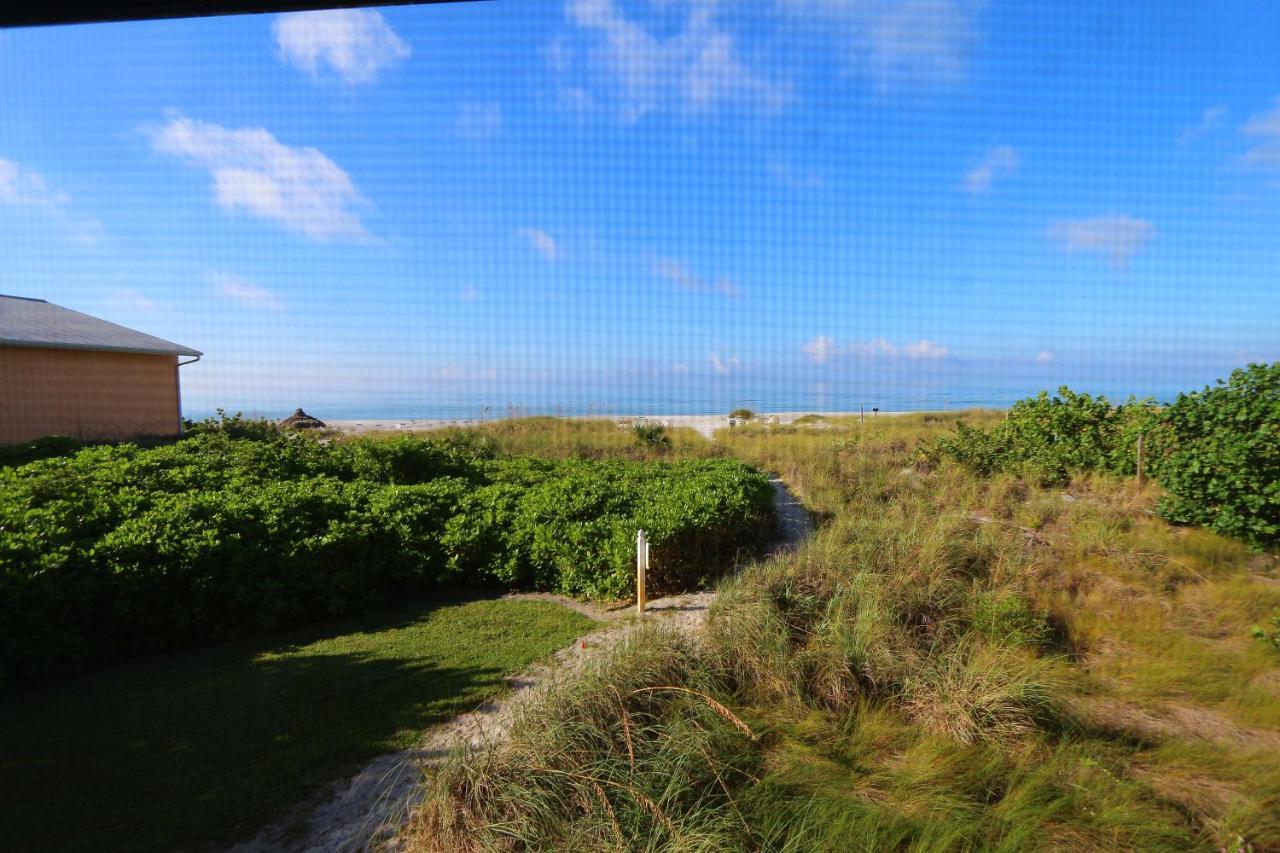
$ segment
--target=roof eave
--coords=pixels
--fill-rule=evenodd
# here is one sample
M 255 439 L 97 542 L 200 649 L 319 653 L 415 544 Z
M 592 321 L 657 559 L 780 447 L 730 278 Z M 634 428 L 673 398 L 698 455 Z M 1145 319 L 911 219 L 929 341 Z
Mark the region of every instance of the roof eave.
M 69 350 L 86 351 L 117 352 L 122 353 L 156 355 L 190 356 L 201 357 L 203 353 L 193 349 L 177 346 L 170 348 L 113 347 L 108 345 L 76 344 L 61 342 L 56 342 L 0 339 L 0 346 L 20 348 L 65 349 Z

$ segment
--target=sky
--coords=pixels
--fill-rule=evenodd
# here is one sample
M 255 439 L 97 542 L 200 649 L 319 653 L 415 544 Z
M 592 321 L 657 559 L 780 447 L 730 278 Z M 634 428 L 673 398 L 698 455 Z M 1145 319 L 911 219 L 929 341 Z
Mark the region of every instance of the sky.
M 1195 389 L 1250 362 L 1280 360 L 1280 18 L 1260 3 L 1001 2 L 997 0 L 580 0 L 535 3 L 489 2 L 0 31 L 0 293 L 43 298 L 202 350 L 202 361 L 182 368 L 185 411 L 286 413 L 298 405 L 331 416 L 470 416 L 497 410 L 699 412 L 745 401 L 767 410 L 998 406 L 1059 383 L 1121 399 Z

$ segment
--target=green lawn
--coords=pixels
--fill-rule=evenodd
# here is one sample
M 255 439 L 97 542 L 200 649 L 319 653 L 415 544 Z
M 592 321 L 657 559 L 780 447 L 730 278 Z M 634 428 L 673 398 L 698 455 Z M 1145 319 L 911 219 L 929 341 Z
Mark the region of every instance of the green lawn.
M 502 677 L 564 646 L 594 623 L 561 606 L 543 602 L 487 600 L 467 603 L 424 604 L 339 625 L 133 661 L 55 685 L 0 694 L 0 818 L 6 850 L 164 850 L 243 838 L 324 784 L 351 773 L 376 755 L 411 746 L 423 728 L 466 710 L 503 690 Z

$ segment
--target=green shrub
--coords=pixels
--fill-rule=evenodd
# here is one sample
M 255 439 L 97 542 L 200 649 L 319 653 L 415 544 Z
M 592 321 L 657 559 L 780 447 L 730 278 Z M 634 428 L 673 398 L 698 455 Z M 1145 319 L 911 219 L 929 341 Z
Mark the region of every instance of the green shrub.
M 1006 419 L 987 432 L 959 422 L 953 435 L 939 439 L 929 455 L 951 457 L 982 475 L 1008 471 L 1040 485 L 1061 485 L 1076 471 L 1096 470 L 1126 477 L 1135 473 L 1137 436 L 1144 435 L 1147 470 L 1167 491 L 1160 503 L 1160 512 L 1168 521 L 1201 524 L 1223 534 L 1238 537 L 1260 550 L 1280 543 L 1280 362 L 1233 371 L 1229 380 L 1199 392 L 1181 394 L 1173 404 L 1160 409 L 1147 401 L 1132 401 L 1118 406 L 1063 387 L 1054 398 L 1045 393 L 1013 404 Z
M 1059 485 L 1067 482 L 1072 471 L 1102 470 L 1121 475 L 1133 473 L 1136 463 L 1136 441 L 1139 433 L 1155 428 L 1159 411 L 1148 401 L 1133 401 L 1115 407 L 1104 398 L 1075 392 L 1064 386 L 1051 398 L 1047 392 L 1016 402 L 1008 411 L 1006 419 L 987 432 L 959 423 L 955 434 L 938 440 L 936 452 L 956 459 L 984 476 L 998 472 L 1014 473 L 1040 485 Z
M 116 657 L 351 613 L 444 584 L 485 584 L 614 599 L 631 594 L 636 529 L 645 528 L 654 547 L 654 589 L 697 582 L 735 559 L 738 547 L 759 548 L 771 529 L 771 492 L 766 476 L 730 459 L 672 462 L 494 459 L 488 444 L 469 436 L 446 440 L 409 437 L 325 444 L 303 437 L 275 434 L 256 440 L 234 438 L 229 430 L 209 429 L 172 444 L 148 449 L 127 445 L 97 447 L 0 471 L 0 676 L 26 680 Z
M 1256 364 L 1233 372 L 1228 380 L 1198 392 L 1180 395 L 1164 413 L 1165 430 L 1154 447 L 1153 474 L 1168 493 L 1159 505 L 1163 515 L 1172 521 L 1202 524 L 1224 534 L 1239 537 L 1259 549 L 1280 544 L 1280 362 L 1267 365 Z
M 276 421 L 266 418 L 255 418 L 245 417 L 240 411 L 228 416 L 223 408 L 217 408 L 215 417 L 210 417 L 199 421 L 183 420 L 183 432 L 187 435 L 195 435 L 207 433 L 221 433 L 233 438 L 264 439 L 278 435 L 281 431 Z
M 745 420 L 750 420 L 754 418 L 755 414 L 752 410 L 745 408 L 738 408 L 729 413 L 730 418 Z
M 664 425 L 647 423 L 642 421 L 638 421 L 632 425 L 632 432 L 637 444 L 642 447 L 653 449 L 665 449 L 671 447 L 671 440 Z

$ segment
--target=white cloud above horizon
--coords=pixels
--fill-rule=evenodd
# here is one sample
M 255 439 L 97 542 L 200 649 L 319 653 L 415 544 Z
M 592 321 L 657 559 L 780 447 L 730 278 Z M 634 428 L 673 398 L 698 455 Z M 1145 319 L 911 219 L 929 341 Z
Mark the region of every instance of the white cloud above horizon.
M 277 222 L 289 231 L 320 241 L 340 239 L 366 240 L 371 237 L 353 208 L 369 204 L 347 173 L 316 148 L 287 146 L 262 127 L 229 128 L 176 115 L 164 125 L 145 129 L 156 152 L 174 157 L 211 174 L 213 201 L 223 209 Z
M 962 182 L 962 189 L 971 194 L 982 194 L 988 192 L 996 179 L 1010 176 L 1016 173 L 1020 167 L 1021 162 L 1019 154 L 1011 145 L 997 145 L 988 150 L 981 161 L 972 169 L 966 173 Z
M 560 250 L 556 241 L 552 236 L 542 229 L 530 227 L 518 228 L 518 232 L 531 247 L 540 254 L 549 262 L 554 262 L 559 258 Z
M 265 287 L 239 275 L 225 270 L 210 270 L 205 273 L 205 280 L 219 297 L 231 300 L 251 309 L 280 312 L 285 310 L 285 302 L 279 295 Z
M 729 278 L 723 277 L 715 280 L 705 279 L 694 274 L 685 262 L 677 258 L 656 255 L 651 262 L 652 273 L 677 285 L 680 289 L 693 293 L 711 293 L 732 298 L 741 298 L 744 294 Z
M 954 85 L 968 77 L 969 51 L 978 38 L 977 18 L 986 6 L 985 0 L 803 0 L 777 0 L 779 7 L 795 19 L 806 14 L 823 27 L 831 29 L 842 44 L 845 64 L 853 71 L 869 78 L 878 93 L 885 95 L 906 90 Z
M 825 364 L 844 356 L 861 359 L 882 359 L 939 360 L 947 358 L 950 353 L 948 348 L 928 339 L 921 339 L 898 345 L 883 337 L 841 344 L 827 335 L 817 335 L 800 348 L 813 364 Z
M 838 348 L 834 340 L 828 336 L 819 335 L 807 342 L 801 349 L 814 364 L 824 364 L 837 354 Z
M 479 301 L 481 297 L 481 293 L 479 289 L 473 286 L 468 286 L 460 291 L 458 297 L 461 302 L 470 304 Z
M 155 301 L 137 289 L 129 286 L 111 291 L 106 300 L 107 304 L 112 308 L 116 310 L 140 313 L 153 313 L 159 306 Z
M 728 376 L 739 368 L 741 363 L 737 356 L 722 357 L 719 352 L 713 352 L 708 354 L 708 360 L 711 365 L 714 372 L 720 376 Z
M 935 360 L 947 358 L 949 352 L 948 348 L 927 339 L 923 339 L 904 345 L 901 350 L 903 356 L 909 359 L 917 359 Z
M 1053 362 L 1055 358 L 1055 353 L 1048 350 L 1042 350 L 1036 355 L 1035 360 L 1037 364 L 1048 364 Z
M 1250 140 L 1250 146 L 1243 156 L 1243 161 L 1247 167 L 1270 173 L 1274 183 L 1280 187 L 1280 95 L 1274 99 L 1271 109 L 1251 116 L 1241 128 L 1241 133 Z
M 87 245 L 94 245 L 101 241 L 104 231 L 100 223 L 95 219 L 78 217 L 72 212 L 72 199 L 69 193 L 53 188 L 40 173 L 23 167 L 16 162 L 0 157 L 0 205 L 40 211 L 61 226 L 74 241 Z
M 371 9 L 333 9 L 282 14 L 273 19 L 272 30 L 279 56 L 286 63 L 319 80 L 325 67 L 346 85 L 363 85 L 375 82 L 381 73 L 407 59 L 411 54 L 411 47 L 392 30 L 380 13 Z
M 1188 146 L 1201 136 L 1205 135 L 1219 126 L 1228 113 L 1228 108 L 1224 105 L 1220 104 L 1206 108 L 1202 113 L 1200 121 L 1196 124 L 1185 128 L 1179 136 L 1178 141 L 1179 145 Z
M 1125 214 L 1109 214 L 1097 217 L 1072 220 L 1063 220 L 1051 223 L 1046 232 L 1047 238 L 1069 253 L 1089 253 L 1101 255 L 1115 266 L 1122 268 L 1154 237 L 1156 229 L 1150 221 Z
M 741 60 L 734 35 L 716 19 L 716 3 L 711 0 L 691 0 L 678 29 L 665 37 L 654 32 L 671 28 L 647 26 L 627 16 L 612 0 L 567 0 L 564 9 L 575 43 L 559 37 L 544 48 L 543 57 L 549 69 L 561 79 L 562 91 L 575 91 L 574 103 L 593 102 L 588 86 L 603 86 L 608 95 L 600 100 L 617 105 L 617 116 L 625 122 L 634 122 L 653 112 L 666 110 L 689 115 L 713 113 L 726 104 L 734 104 L 762 114 L 777 114 L 792 98 L 791 84 L 772 79 Z

